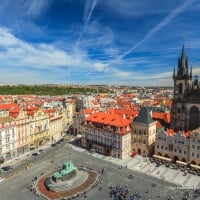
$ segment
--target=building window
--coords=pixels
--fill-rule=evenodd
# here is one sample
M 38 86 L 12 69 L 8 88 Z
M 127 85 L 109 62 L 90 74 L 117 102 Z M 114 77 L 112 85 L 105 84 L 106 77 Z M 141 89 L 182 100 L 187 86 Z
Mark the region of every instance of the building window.
M 197 146 L 197 149 L 200 150 L 200 146 Z
M 180 154 L 182 152 L 180 148 L 179 151 Z
M 196 156 L 195 155 L 194 151 L 193 153 L 192 151 L 192 157 Z
M 157 145 L 158 150 L 159 149 L 159 145 Z
M 177 149 L 174 149 L 174 152 L 177 152 Z
M 186 155 L 186 151 L 184 151 L 184 155 Z
M 195 145 L 192 145 L 192 149 L 195 149 Z

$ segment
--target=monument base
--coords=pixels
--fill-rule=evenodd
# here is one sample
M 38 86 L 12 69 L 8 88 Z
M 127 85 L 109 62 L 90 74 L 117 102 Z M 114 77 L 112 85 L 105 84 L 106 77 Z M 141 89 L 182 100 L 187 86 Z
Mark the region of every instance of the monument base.
M 70 179 L 76 176 L 77 172 L 75 169 L 74 171 L 72 171 L 66 174 L 61 177 L 57 177 L 53 176 L 52 179 L 53 181 L 57 183 L 58 182 L 62 182 Z
M 70 179 L 68 176 L 66 180 L 61 181 L 61 180 L 55 182 L 53 179 L 53 176 L 51 176 L 45 179 L 44 184 L 47 189 L 47 190 L 51 191 L 58 192 L 69 190 L 80 185 L 87 180 L 88 176 L 88 175 L 87 171 L 83 170 L 80 169 L 72 173 Z

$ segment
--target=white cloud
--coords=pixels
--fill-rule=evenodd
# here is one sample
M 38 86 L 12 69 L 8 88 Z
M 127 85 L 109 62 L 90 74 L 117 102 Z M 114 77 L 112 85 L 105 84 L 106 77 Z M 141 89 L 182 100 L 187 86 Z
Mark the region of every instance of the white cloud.
M 83 64 L 82 56 L 84 56 L 83 53 L 77 52 L 72 52 L 68 53 L 58 49 L 51 45 L 43 44 L 30 44 L 18 39 L 7 30 L 3 28 L 0 28 L 0 47 L 2 50 L 0 53 L 0 57 L 4 64 L 7 64 L 15 66 L 26 66 L 28 67 L 33 66 L 36 68 L 43 68 L 61 66 L 77 66 Z

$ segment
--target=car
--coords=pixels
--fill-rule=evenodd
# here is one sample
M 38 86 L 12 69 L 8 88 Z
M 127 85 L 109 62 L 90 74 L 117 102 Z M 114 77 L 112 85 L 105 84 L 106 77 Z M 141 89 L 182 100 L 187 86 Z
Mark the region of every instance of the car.
M 11 166 L 5 166 L 0 169 L 5 170 L 3 171 L 7 172 L 13 169 L 13 167 Z
M 39 151 L 37 152 L 32 153 L 32 156 L 37 156 L 41 154 Z
M 37 152 L 40 153 L 46 152 L 46 150 L 42 149 L 41 149 Z
M 0 183 L 4 181 L 6 179 L 1 177 L 0 178 Z

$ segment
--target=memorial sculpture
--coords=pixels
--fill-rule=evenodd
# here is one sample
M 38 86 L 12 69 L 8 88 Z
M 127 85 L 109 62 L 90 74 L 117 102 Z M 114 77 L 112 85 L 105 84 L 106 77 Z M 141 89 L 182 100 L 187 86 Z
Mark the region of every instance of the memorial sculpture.
M 73 178 L 77 175 L 77 168 L 76 168 L 71 160 L 64 162 L 61 169 L 60 170 L 55 172 L 51 177 L 46 178 L 45 183 L 46 188 L 49 190 L 53 190 L 54 186 L 60 184 L 64 183 L 65 181 L 67 184 L 67 181 Z
M 60 171 L 55 172 L 52 178 L 52 180 L 56 182 L 60 181 L 64 181 L 72 178 L 75 176 L 76 176 L 76 170 L 77 170 L 75 166 L 74 166 L 72 161 L 70 160 L 65 162 L 64 161 L 62 168 L 63 169 L 58 170 Z

